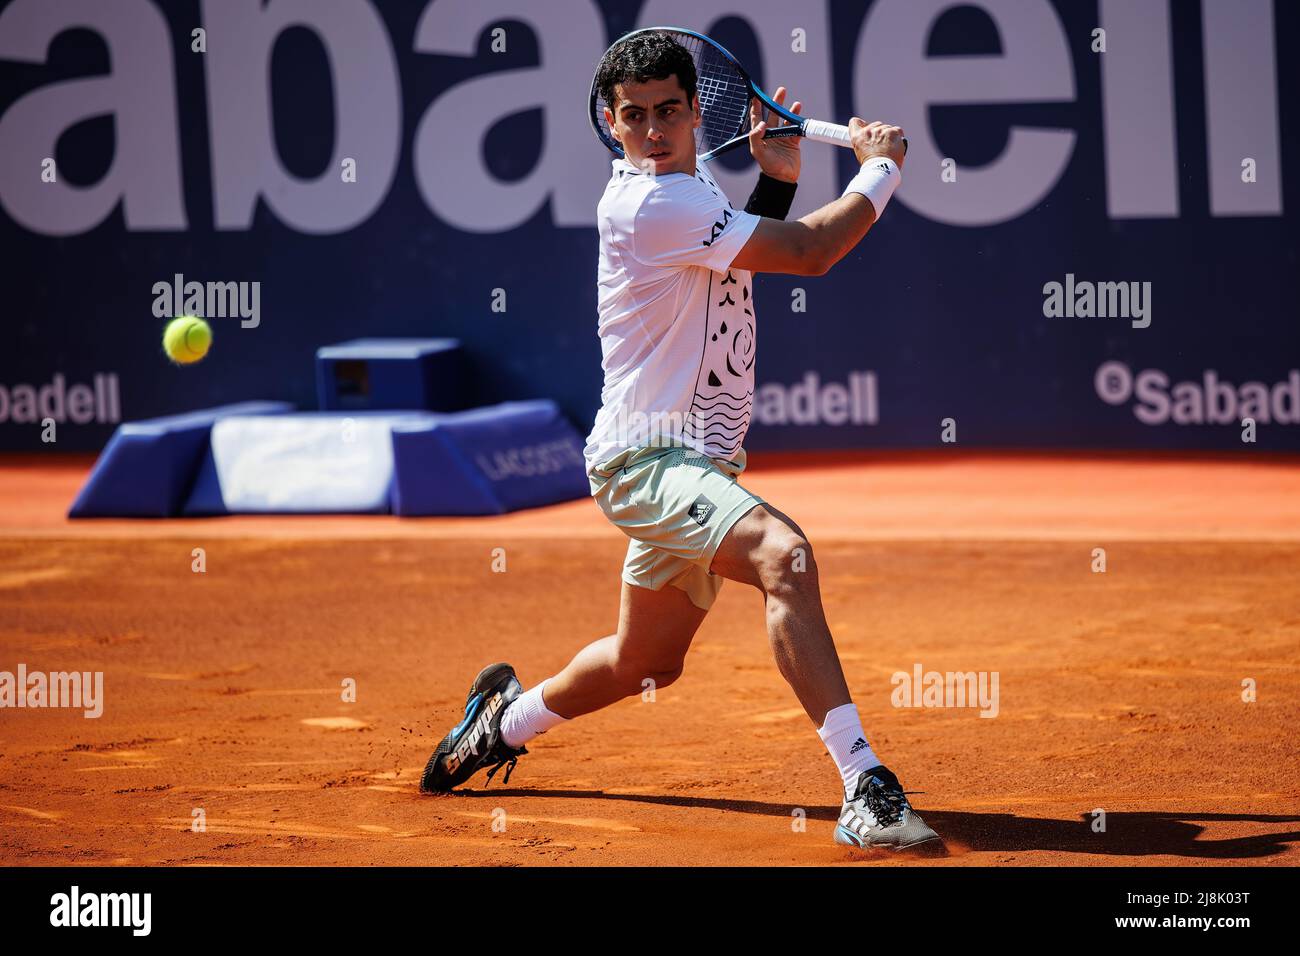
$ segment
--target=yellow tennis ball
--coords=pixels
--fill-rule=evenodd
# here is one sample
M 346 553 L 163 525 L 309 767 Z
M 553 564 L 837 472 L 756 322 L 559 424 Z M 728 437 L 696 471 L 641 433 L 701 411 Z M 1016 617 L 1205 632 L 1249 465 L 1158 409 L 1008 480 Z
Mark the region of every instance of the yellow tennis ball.
M 194 316 L 181 316 L 171 321 L 166 327 L 163 338 L 164 350 L 171 360 L 178 364 L 190 364 L 198 361 L 206 355 L 211 344 L 212 334 L 209 325 L 201 318 Z

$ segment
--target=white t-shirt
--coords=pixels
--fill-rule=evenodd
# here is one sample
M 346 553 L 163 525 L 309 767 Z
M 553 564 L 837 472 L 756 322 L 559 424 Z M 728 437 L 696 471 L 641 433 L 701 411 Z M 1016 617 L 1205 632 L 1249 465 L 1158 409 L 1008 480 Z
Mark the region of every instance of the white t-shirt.
M 599 205 L 598 324 L 604 374 L 602 404 L 584 451 L 588 469 L 606 463 L 623 449 L 653 444 L 682 444 L 711 457 L 730 459 L 740 450 L 750 419 L 754 391 L 756 343 L 751 273 L 729 267 L 758 225 L 760 217 L 734 208 L 702 162 L 693 176 L 681 172 L 652 177 L 623 159 L 614 159 L 612 176 Z

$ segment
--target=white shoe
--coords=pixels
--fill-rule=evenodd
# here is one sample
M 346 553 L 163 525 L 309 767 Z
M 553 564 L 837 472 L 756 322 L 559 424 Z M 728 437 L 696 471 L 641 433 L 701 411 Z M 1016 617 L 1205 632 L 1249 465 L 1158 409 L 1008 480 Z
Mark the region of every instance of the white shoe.
M 926 850 L 943 848 L 938 834 L 926 825 L 911 807 L 895 775 L 881 764 L 859 775 L 854 797 L 845 801 L 835 832 L 835 843 L 864 848 L 882 847 L 895 850 L 913 849 L 925 845 Z

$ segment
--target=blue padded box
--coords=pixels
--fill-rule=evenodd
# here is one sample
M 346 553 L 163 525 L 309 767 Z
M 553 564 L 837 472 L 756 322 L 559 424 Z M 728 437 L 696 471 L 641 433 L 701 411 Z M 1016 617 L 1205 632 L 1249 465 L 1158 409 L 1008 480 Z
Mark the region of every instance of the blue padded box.
M 506 403 L 394 425 L 392 432 L 394 465 L 392 512 L 399 515 L 477 515 L 496 514 L 588 496 L 590 491 L 586 476 L 582 439 L 552 400 L 534 400 Z
M 406 410 L 453 411 L 464 407 L 465 356 L 457 339 L 366 338 L 322 347 L 316 353 L 317 390 L 320 409 L 328 411 Z
M 168 517 L 179 513 L 208 446 L 210 430 L 215 422 L 229 415 L 259 415 L 291 412 L 294 405 L 284 402 L 254 401 L 234 404 L 178 415 L 125 423 L 119 426 L 101 454 L 68 513 L 71 518 L 118 516 L 123 517 Z

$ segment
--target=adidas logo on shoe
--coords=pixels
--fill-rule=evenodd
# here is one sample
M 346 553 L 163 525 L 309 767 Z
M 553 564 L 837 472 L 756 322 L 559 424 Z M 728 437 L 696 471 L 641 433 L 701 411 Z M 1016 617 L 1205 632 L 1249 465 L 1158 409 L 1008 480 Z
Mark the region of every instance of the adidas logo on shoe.
M 879 827 L 878 819 L 868 810 L 864 810 L 860 813 L 856 812 L 852 806 L 846 806 L 839 821 L 840 825 L 855 833 L 861 834 L 866 829 Z

